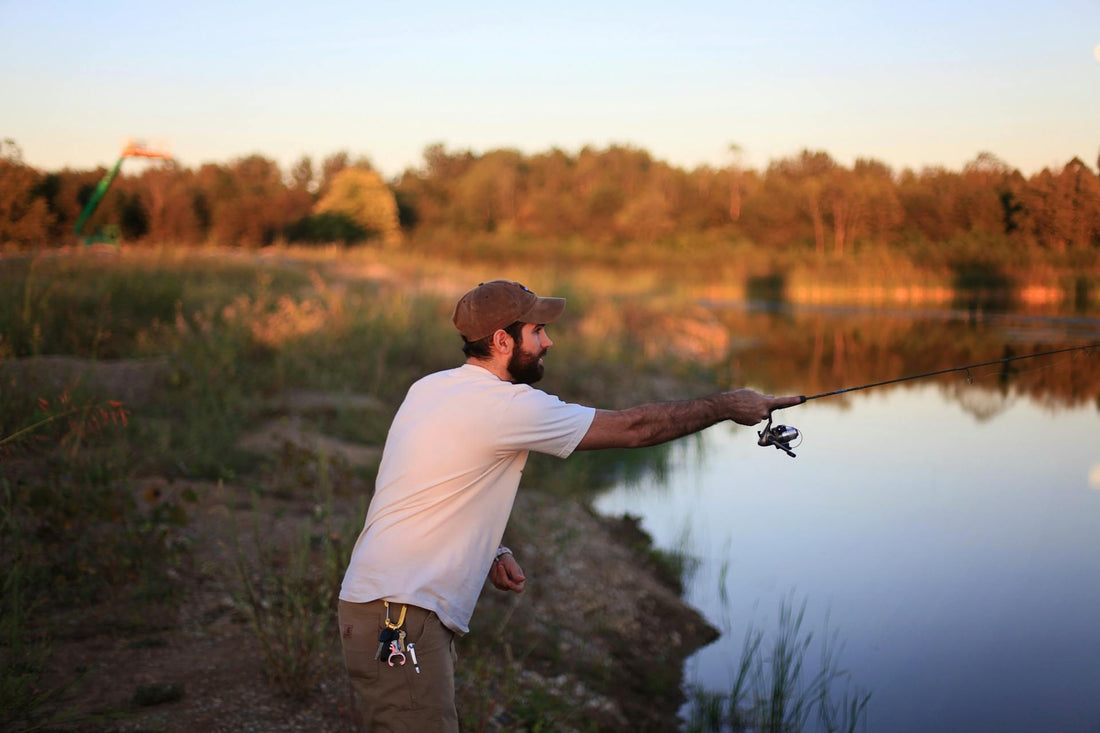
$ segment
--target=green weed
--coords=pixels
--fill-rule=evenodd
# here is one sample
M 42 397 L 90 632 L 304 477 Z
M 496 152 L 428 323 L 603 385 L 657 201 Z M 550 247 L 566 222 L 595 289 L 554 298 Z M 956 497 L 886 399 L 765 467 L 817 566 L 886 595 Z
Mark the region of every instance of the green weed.
M 524 639 L 522 648 L 517 651 L 514 645 L 520 641 L 508 627 L 512 605 L 502 612 L 498 611 L 492 618 L 477 618 L 476 643 L 460 645 L 461 666 L 456 670 L 456 695 L 461 728 L 467 731 L 556 731 L 565 729 L 579 731 L 598 730 L 598 723 L 586 715 L 582 705 L 590 700 L 578 698 L 577 691 L 565 683 L 566 676 L 548 680 L 532 671 L 529 657 L 539 651 L 544 652 L 548 642 Z
M 302 700 L 312 693 L 325 665 L 330 662 L 326 652 L 335 633 L 335 609 L 344 569 L 365 510 L 348 513 L 340 523 L 334 519 L 326 456 L 315 455 L 318 466 L 321 501 L 314 505 L 312 513 L 303 519 L 289 542 L 279 544 L 274 523 L 262 523 L 258 496 L 254 496 L 251 527 L 252 543 L 247 549 L 242 542 L 243 533 L 234 516 L 233 534 L 235 562 L 239 584 L 238 598 L 260 647 L 268 677 L 285 695 Z
M 66 708 L 63 703 L 64 696 L 80 682 L 79 678 L 63 683 L 47 683 L 46 675 L 52 658 L 51 642 L 39 623 L 37 628 L 30 622 L 42 609 L 45 601 L 41 586 L 30 576 L 35 570 L 28 567 L 20 553 L 14 552 L 9 543 L 21 541 L 17 536 L 17 521 L 14 514 L 14 497 L 7 481 L 0 480 L 0 487 L 3 491 L 3 501 L 0 505 L 0 553 L 5 561 L 2 600 L 0 606 L 0 726 L 3 730 L 26 731 L 85 720 L 91 717 Z
M 801 733 L 806 730 L 819 729 L 831 733 L 852 733 L 867 724 L 866 713 L 871 694 L 852 685 L 849 673 L 840 667 L 836 633 L 826 633 L 820 666 L 815 672 L 806 667 L 806 657 L 814 635 L 802 629 L 806 607 L 805 600 L 796 608 L 791 597 L 780 603 L 778 626 L 767 647 L 764 633 L 750 626 L 746 633 L 730 693 L 717 693 L 696 687 L 691 690 L 691 707 L 687 730 L 692 733 L 706 733 L 721 731 L 775 733 Z

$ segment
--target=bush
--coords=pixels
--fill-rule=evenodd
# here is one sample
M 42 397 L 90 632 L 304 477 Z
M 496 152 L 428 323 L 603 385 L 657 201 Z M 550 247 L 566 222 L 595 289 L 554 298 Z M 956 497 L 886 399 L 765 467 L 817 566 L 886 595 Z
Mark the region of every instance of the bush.
M 339 242 L 347 246 L 378 236 L 378 232 L 366 228 L 344 213 L 338 212 L 326 212 L 303 217 L 286 228 L 284 235 L 288 243 L 326 243 Z

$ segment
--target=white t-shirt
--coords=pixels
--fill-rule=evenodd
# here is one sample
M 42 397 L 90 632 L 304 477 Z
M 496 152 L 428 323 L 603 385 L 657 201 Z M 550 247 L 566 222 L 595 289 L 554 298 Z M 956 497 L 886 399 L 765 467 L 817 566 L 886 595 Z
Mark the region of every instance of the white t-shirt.
M 339 596 L 343 601 L 364 602 L 382 599 L 419 606 L 436 612 L 444 625 L 464 634 L 509 517 L 529 450 L 567 458 L 585 435 L 596 413 L 593 408 L 564 402 L 533 387 L 505 382 L 481 366 L 468 364 L 427 376 L 412 385 L 389 431 L 365 525 L 354 547 Z

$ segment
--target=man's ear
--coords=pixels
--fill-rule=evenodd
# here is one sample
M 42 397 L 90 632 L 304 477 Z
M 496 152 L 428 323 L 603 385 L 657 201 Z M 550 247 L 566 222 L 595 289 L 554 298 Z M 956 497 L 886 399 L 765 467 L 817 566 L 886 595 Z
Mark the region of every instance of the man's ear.
M 491 336 L 491 343 L 495 350 L 503 355 L 510 356 L 515 345 L 515 343 L 511 336 L 503 329 L 499 329 Z

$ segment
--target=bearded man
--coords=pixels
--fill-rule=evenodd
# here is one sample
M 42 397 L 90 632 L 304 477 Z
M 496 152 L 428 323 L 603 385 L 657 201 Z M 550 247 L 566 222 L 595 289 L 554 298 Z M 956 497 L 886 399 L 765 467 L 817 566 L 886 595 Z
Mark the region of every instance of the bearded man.
M 773 397 L 742 389 L 685 401 L 648 404 L 622 410 L 600 410 L 563 401 L 531 386 L 544 375 L 543 359 L 553 344 L 545 328 L 565 311 L 563 298 L 540 297 L 516 281 L 498 280 L 479 284 L 458 301 L 452 319 L 463 340 L 464 365 L 421 378 L 410 388 L 393 421 L 383 451 L 374 494 L 342 584 L 338 611 L 345 661 L 354 692 L 357 719 L 362 730 L 458 733 L 454 693 L 454 636 L 465 634 L 486 576 L 498 589 L 522 593 L 527 578 L 509 549 L 500 545 L 528 454 L 532 450 L 566 458 L 575 450 L 650 446 L 680 438 L 725 420 L 753 426 L 780 408 L 800 403 L 802 397 Z

